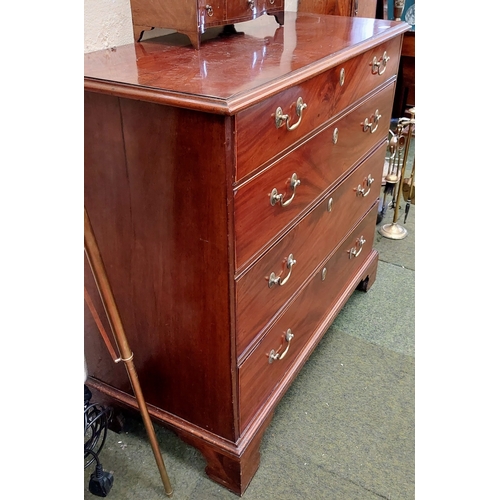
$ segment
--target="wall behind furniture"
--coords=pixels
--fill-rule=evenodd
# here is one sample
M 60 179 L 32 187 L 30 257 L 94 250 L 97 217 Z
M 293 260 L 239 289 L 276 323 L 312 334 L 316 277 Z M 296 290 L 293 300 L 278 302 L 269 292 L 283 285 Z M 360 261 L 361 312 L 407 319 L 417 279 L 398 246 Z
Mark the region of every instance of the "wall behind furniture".
M 130 6 L 129 0 L 84 0 L 84 53 L 90 52 L 131 43 L 133 42 L 133 33 Z M 144 39 L 156 37 L 173 31 L 171 30 L 163 30 L 155 29 L 143 35 Z M 297 12 L 297 0 L 285 0 L 285 9 L 291 11 Z

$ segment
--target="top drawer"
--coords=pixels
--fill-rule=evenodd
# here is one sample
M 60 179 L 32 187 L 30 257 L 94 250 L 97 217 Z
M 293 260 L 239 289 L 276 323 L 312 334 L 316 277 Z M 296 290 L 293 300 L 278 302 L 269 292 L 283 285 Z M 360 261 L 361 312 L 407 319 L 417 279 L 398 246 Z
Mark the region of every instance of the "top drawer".
M 253 19 L 261 15 L 266 12 L 270 14 L 277 11 L 283 10 L 283 6 L 284 0 L 234 0 L 230 2 L 223 0 L 201 0 L 199 3 L 199 15 L 201 22 L 205 27 L 214 26 L 219 26 L 224 21 L 228 21 L 232 23 L 239 21 L 245 21 Z
M 241 112 L 236 115 L 236 165 L 235 180 L 239 181 L 310 133 L 316 128 L 332 118 L 398 73 L 399 55 L 401 38 L 397 37 L 363 53 L 337 66 L 265 100 Z
M 278 9 L 283 9 L 283 0 L 234 0 L 227 3 L 226 7 L 227 11 L 226 19 L 234 22 L 238 19 L 250 19 L 265 12 L 266 12 Z

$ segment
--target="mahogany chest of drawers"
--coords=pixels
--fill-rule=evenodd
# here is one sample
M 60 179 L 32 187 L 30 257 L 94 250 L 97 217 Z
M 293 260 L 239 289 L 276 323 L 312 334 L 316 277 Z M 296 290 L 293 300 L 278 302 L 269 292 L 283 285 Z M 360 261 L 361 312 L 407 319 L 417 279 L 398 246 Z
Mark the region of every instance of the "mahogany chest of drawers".
M 196 49 L 200 48 L 202 34 L 210 27 L 225 26 L 254 19 L 264 14 L 273 14 L 278 23 L 283 24 L 285 0 L 185 0 L 181 1 L 177 0 L 130 0 L 135 41 L 140 41 L 143 31 L 155 28 L 162 28 L 173 29 L 188 36 L 192 44 Z
M 85 55 L 85 205 L 96 236 L 151 415 L 202 451 L 207 461 L 207 475 L 233 491 L 242 495 L 258 467 L 260 441 L 278 402 L 355 288 L 368 289 L 375 279 L 378 257 L 373 245 L 384 159 L 403 33 L 409 26 L 391 21 L 287 12 L 283 28 L 266 16 L 247 23 L 243 35 L 208 38 L 197 51 L 179 33 Z M 90 313 L 85 311 L 85 352 L 91 389 L 120 405 L 136 407 L 125 368 L 112 362 Z M 97 305 L 99 300 L 89 268 L 85 265 L 85 285 Z

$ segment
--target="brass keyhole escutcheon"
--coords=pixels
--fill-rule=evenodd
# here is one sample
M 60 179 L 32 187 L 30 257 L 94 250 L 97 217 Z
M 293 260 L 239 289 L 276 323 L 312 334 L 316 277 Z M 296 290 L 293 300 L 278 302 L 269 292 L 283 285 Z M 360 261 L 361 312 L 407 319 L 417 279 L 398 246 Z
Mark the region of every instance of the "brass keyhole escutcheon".
M 337 144 L 338 140 L 339 132 L 338 128 L 335 128 L 333 132 L 332 139 L 333 144 Z
M 340 74 L 339 78 L 340 86 L 343 86 L 345 81 L 345 69 L 343 68 L 341 68 Z
M 333 198 L 329 198 L 327 205 L 327 211 L 330 212 L 332 211 L 333 203 Z

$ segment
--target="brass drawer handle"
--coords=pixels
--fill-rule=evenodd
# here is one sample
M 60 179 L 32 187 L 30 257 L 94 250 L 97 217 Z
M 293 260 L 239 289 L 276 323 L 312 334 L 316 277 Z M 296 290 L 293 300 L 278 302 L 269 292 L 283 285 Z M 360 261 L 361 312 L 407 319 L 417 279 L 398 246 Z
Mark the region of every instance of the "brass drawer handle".
M 373 116 L 372 114 L 373 121 L 371 122 L 368 121 L 368 118 L 365 118 L 364 122 L 362 123 L 363 127 L 363 132 L 365 132 L 369 130 L 373 134 L 377 129 L 379 124 L 379 120 L 383 116 L 379 114 L 379 110 L 377 109 L 374 114 Z
M 270 203 L 273 207 L 278 201 L 282 207 L 288 206 L 293 200 L 296 193 L 296 187 L 300 185 L 301 181 L 298 178 L 296 173 L 293 174 L 290 180 L 290 186 L 293 194 L 287 201 L 283 201 L 284 199 L 284 194 L 279 194 L 275 187 L 270 194 Z
M 248 4 L 250 9 L 254 9 L 255 5 L 253 4 L 255 3 L 254 0 L 248 0 Z
M 373 59 L 372 66 L 372 70 L 373 74 L 378 73 L 378 75 L 382 75 L 385 71 L 387 67 L 387 62 L 389 61 L 390 57 L 391 56 L 388 56 L 386 51 L 385 50 L 382 57 L 379 62 L 375 56 Z
M 285 122 L 286 124 L 287 130 L 291 131 L 296 129 L 300 125 L 302 117 L 303 110 L 307 108 L 307 104 L 303 101 L 302 97 L 298 97 L 296 104 L 296 113 L 299 118 L 295 124 L 291 125 L 289 124 L 290 116 L 286 114 L 284 114 L 282 108 L 278 107 L 275 114 L 275 120 L 276 128 L 280 128 Z
M 375 181 L 374 180 L 371 176 L 371 174 L 369 174 L 367 178 L 364 179 L 364 182 L 368 188 L 367 192 L 366 190 L 360 186 L 359 184 L 357 188 L 353 188 L 356 192 L 356 196 L 361 196 L 366 197 L 369 193 L 371 188 L 371 184 Z
M 286 266 L 289 270 L 287 276 L 283 279 L 281 279 L 281 275 L 283 272 L 278 276 L 273 272 L 270 274 L 268 283 L 269 289 L 276 285 L 282 286 L 286 284 L 289 279 L 291 275 L 293 266 L 296 264 L 296 260 L 294 259 L 293 254 L 290 254 L 286 261 Z
M 212 17 L 214 13 L 213 8 L 212 6 L 207 4 L 205 7 L 206 11 L 207 11 L 207 15 L 210 17 Z
M 356 239 L 356 246 L 352 248 L 348 251 L 349 255 L 349 259 L 359 256 L 363 248 L 363 246 L 366 241 L 362 235 L 360 238 Z
M 284 336 L 284 340 L 287 342 L 287 346 L 285 350 L 280 354 L 279 352 L 282 347 L 283 347 L 283 342 L 280 346 L 275 352 L 274 348 L 269 354 L 269 364 L 273 363 L 273 361 L 283 359 L 286 355 L 289 349 L 291 344 L 291 340 L 292 340 L 294 336 L 291 330 L 292 329 L 288 329 Z

